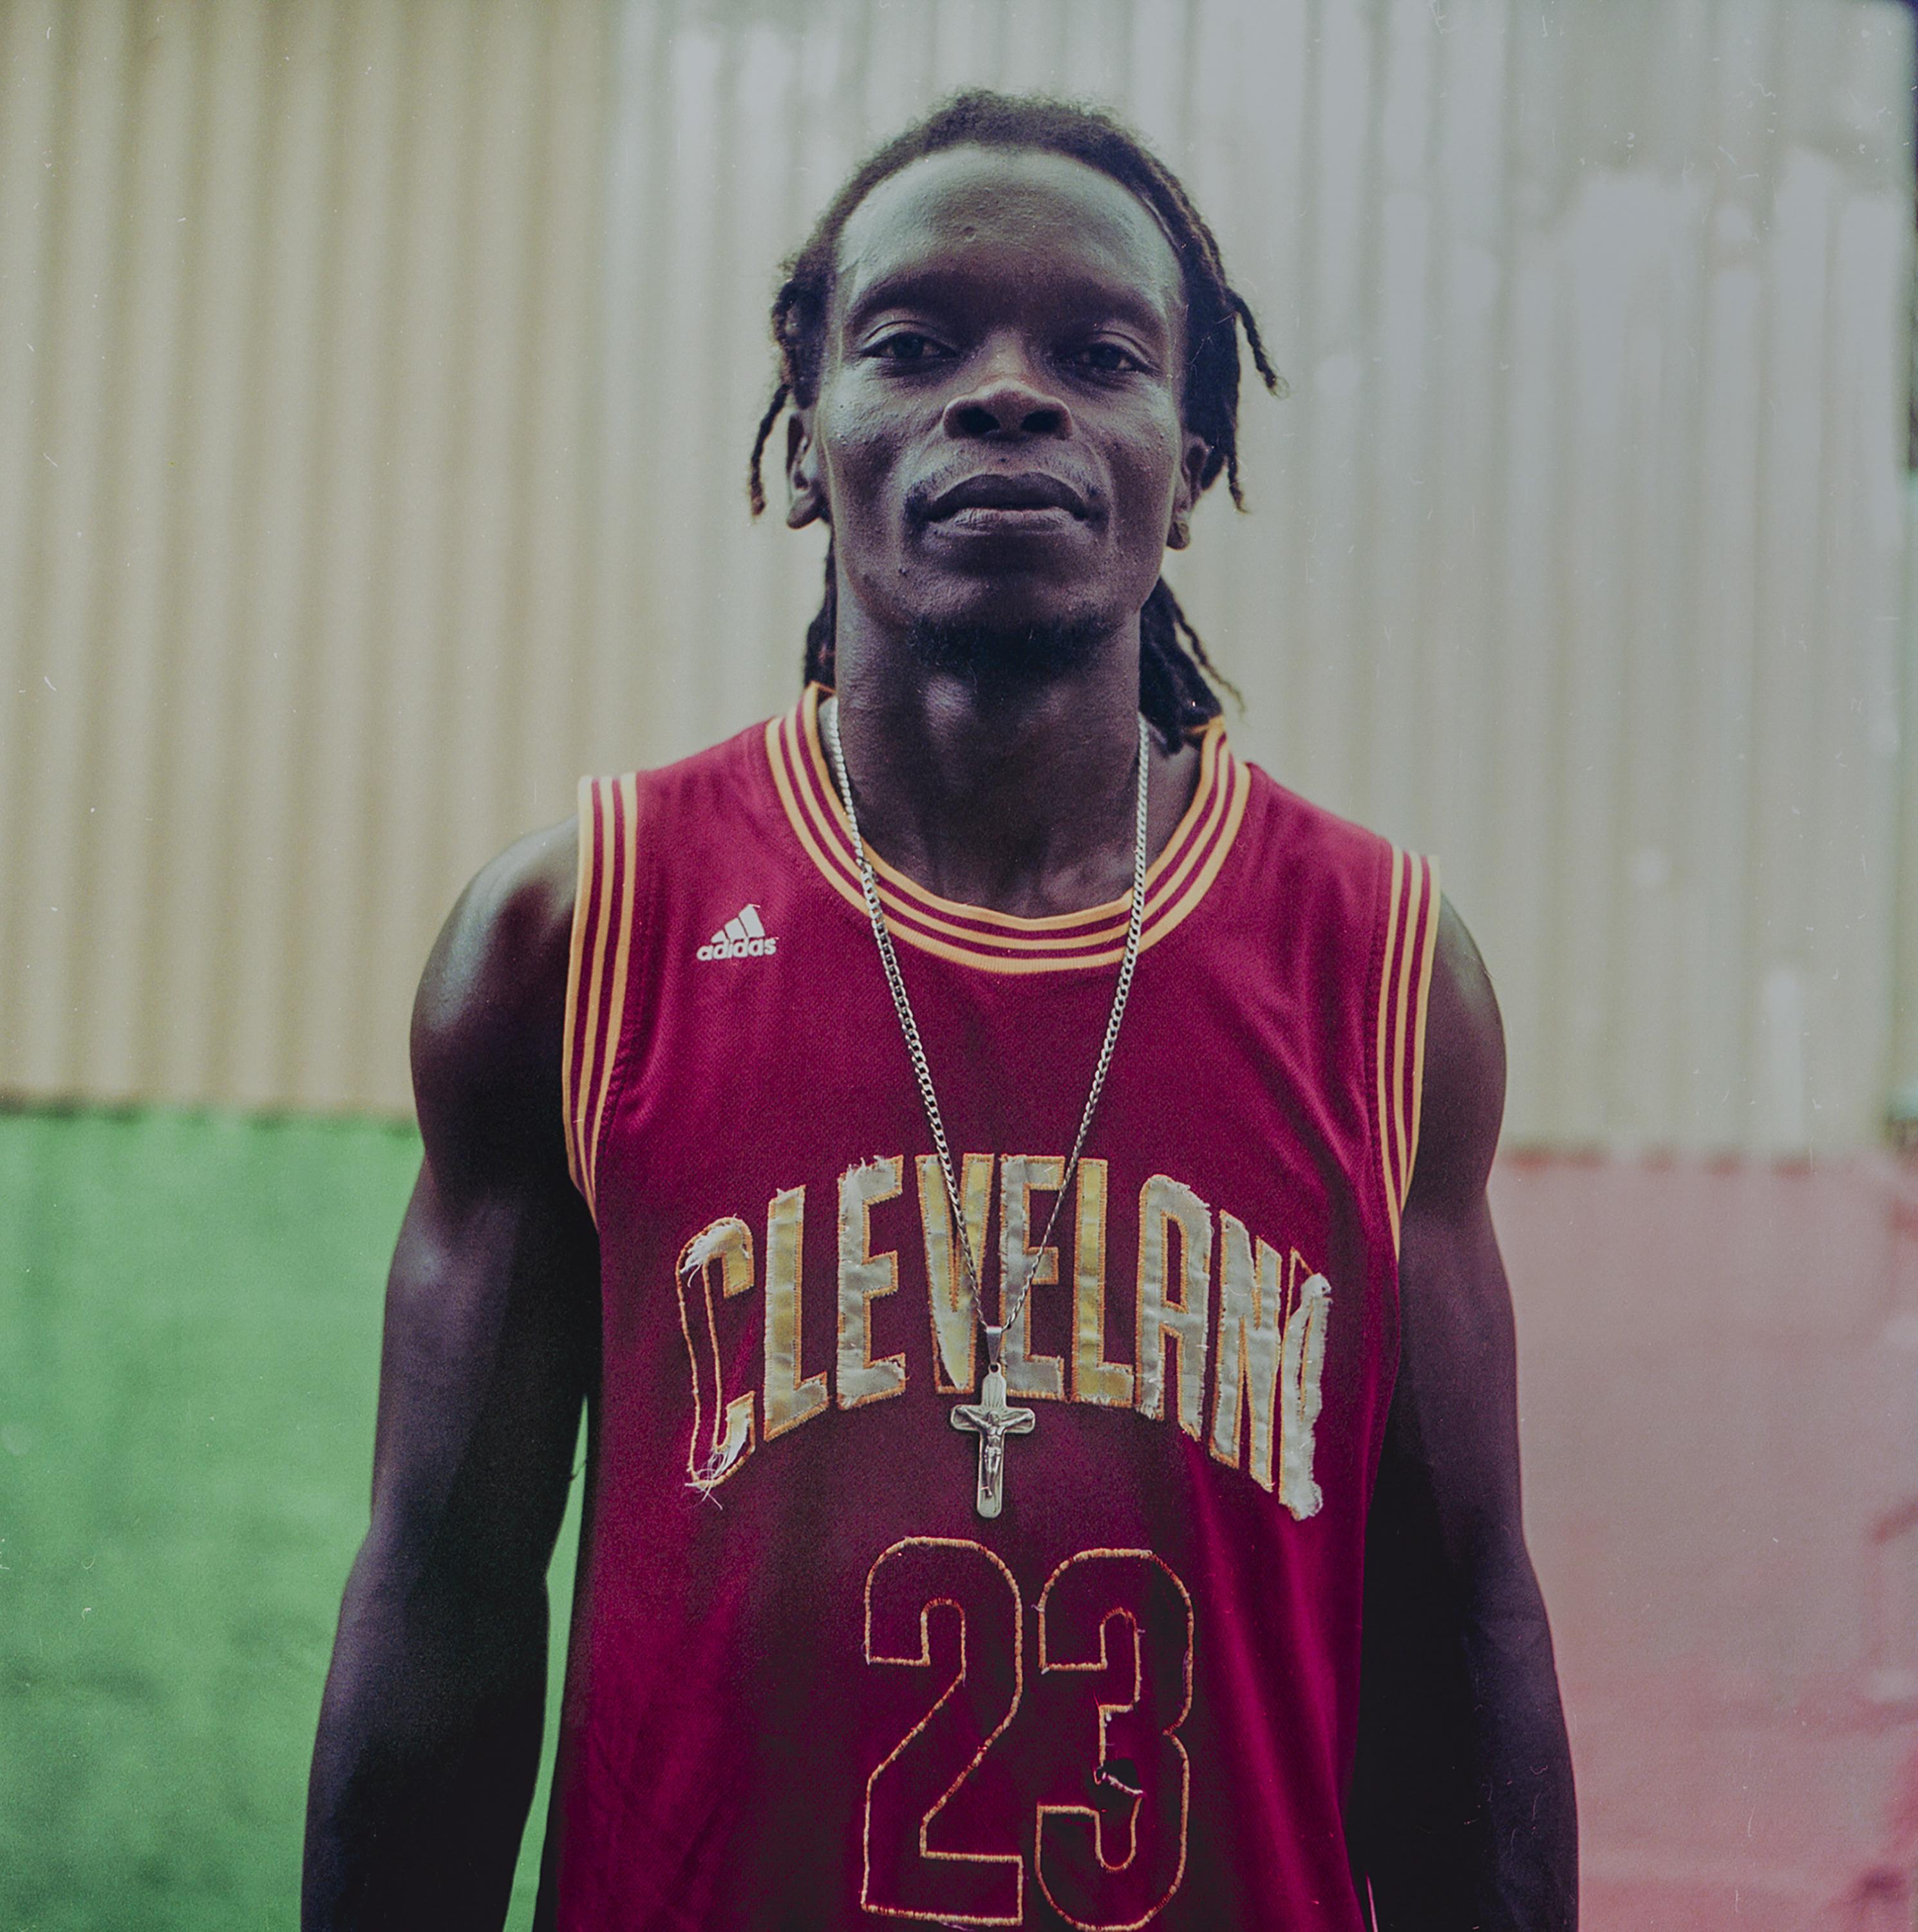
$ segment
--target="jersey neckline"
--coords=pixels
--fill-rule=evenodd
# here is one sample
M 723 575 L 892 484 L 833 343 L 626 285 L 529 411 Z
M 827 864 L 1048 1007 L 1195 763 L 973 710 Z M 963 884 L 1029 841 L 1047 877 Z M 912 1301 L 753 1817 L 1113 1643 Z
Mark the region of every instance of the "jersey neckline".
M 958 963 L 1006 974 L 1049 972 L 1115 964 L 1123 956 L 1131 894 L 1078 912 L 1033 918 L 1008 914 L 944 898 L 919 885 L 868 848 L 881 901 L 894 939 Z M 1250 787 L 1249 769 L 1231 754 L 1220 719 L 1211 720 L 1200 742 L 1200 772 L 1194 796 L 1170 840 L 1148 870 L 1142 951 L 1166 937 L 1196 908 L 1216 878 L 1240 828 Z M 811 684 L 793 710 L 767 723 L 765 740 L 774 785 L 802 847 L 829 884 L 864 917 L 867 910 L 847 817 L 820 738 L 817 711 L 825 688 Z

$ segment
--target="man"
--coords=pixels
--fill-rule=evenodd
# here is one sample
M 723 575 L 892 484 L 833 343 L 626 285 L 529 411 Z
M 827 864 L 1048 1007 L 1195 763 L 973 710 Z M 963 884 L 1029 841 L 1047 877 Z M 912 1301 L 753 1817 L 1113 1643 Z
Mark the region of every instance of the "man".
M 1179 184 L 1121 128 L 1076 109 L 981 94 L 952 103 L 862 169 L 792 265 L 773 313 L 783 374 L 754 457 L 787 408 L 789 522 L 830 526 L 827 586 L 796 710 L 675 768 L 585 786 L 580 820 L 516 846 L 468 890 L 427 969 L 413 1040 L 424 1162 L 390 1286 L 371 1528 L 348 1586 L 313 1762 L 305 1898 L 308 1927 L 499 1924 L 535 1770 L 547 1635 L 544 1588 L 582 1400 L 590 1418 L 586 1522 L 541 1912 L 563 1928 L 952 1926 L 1565 1928 L 1575 1918 L 1572 1792 L 1548 1635 L 1520 1526 L 1511 1309 L 1484 1197 L 1503 1099 L 1503 1048 L 1489 985 L 1426 864 L 1300 801 L 1232 758 L 1197 643 L 1158 573 L 1206 487 L 1235 471 L 1239 329 L 1273 386 L 1254 325 Z

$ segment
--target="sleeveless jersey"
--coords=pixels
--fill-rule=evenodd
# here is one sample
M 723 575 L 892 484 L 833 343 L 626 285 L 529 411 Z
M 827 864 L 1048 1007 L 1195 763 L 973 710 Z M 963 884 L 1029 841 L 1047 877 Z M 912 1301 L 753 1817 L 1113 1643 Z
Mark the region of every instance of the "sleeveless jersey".
M 862 896 L 848 828 L 820 742 L 816 688 L 789 715 L 669 769 L 584 784 L 565 1075 L 568 1155 L 601 1238 L 604 1348 L 542 1912 L 568 1932 L 928 1925 L 1352 1930 L 1361 1924 L 1341 1816 L 1355 1748 L 1365 1522 L 1397 1357 L 1397 1229 L 1417 1141 L 1425 1012 L 1438 905 L 1431 865 L 1300 800 L 1233 755 L 1216 722 L 1205 736 L 1196 796 L 1149 875 L 1142 952 L 1107 1088 L 1052 1240 L 1041 1249 L 1113 998 L 1129 902 L 1051 918 L 1016 918 L 941 899 L 873 860 L 944 1113 L 987 1306 L 1040 1256 L 1029 1298 L 1004 1342 L 1008 1397 L 1037 1420 L 1005 1443 L 1003 1514 L 975 1514 L 978 1437 L 952 1426 L 954 1405 L 977 1400 L 983 1366 L 942 1177 Z

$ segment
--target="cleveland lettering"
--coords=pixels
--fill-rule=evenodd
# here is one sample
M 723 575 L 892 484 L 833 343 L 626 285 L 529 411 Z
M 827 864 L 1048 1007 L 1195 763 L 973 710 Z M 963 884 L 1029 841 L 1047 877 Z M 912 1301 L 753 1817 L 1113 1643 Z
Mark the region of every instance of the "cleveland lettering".
M 1031 1294 L 1004 1340 L 1007 1388 L 1013 1399 L 1092 1402 L 1176 1426 L 1223 1465 L 1245 1472 L 1302 1520 L 1321 1506 L 1313 1466 L 1331 1287 L 1294 1247 L 1284 1252 L 1173 1177 L 1152 1174 L 1140 1190 L 1129 1338 L 1110 1333 L 1110 1163 L 1088 1157 L 1049 1246 L 1037 1246 L 1064 1173 L 1059 1156 L 966 1154 L 960 1168 L 967 1236 L 987 1274 L 987 1306 L 996 1311 L 999 1282 L 1033 1271 Z M 760 1447 L 819 1417 L 888 1400 L 929 1372 L 942 1396 L 976 1390 L 979 1353 L 949 1202 L 936 1159 L 891 1156 L 858 1162 L 826 1186 L 781 1190 L 765 1208 L 763 1274 L 751 1227 L 736 1216 L 713 1221 L 685 1244 L 676 1274 L 682 1326 L 688 1347 L 692 1400 L 688 1480 L 703 1491 L 732 1478 Z M 820 1287 L 836 1310 L 833 1346 L 805 1360 L 804 1258 L 808 1198 L 836 1220 L 836 1280 Z M 904 1287 L 926 1294 L 925 1326 L 889 1316 L 891 1338 L 925 1343 L 874 1354 L 875 1306 Z M 902 1280 L 902 1247 L 875 1245 L 874 1212 L 896 1202 L 916 1220 L 919 1240 Z M 722 1348 L 721 1326 L 736 1324 L 725 1304 L 757 1293 L 748 1375 L 739 1347 Z M 1033 1330 L 1041 1309 L 1060 1352 L 1035 1344 Z M 987 1238 L 996 1211 L 996 1269 L 987 1264 Z

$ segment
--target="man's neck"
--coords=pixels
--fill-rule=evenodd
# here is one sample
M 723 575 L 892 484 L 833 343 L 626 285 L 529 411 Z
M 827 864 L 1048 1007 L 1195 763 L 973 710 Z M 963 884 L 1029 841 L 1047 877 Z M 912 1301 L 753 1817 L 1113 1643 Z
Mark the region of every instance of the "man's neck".
M 838 648 L 839 726 L 863 833 L 874 850 L 923 887 L 944 898 L 1016 916 L 1042 916 L 1077 911 L 1121 897 L 1130 888 L 1139 730 L 1137 634 L 1101 640 L 1073 669 L 1043 680 L 1005 679 L 982 685 L 966 673 L 931 668 L 906 644 L 863 634 L 863 626 Z M 1149 776 L 1149 845 L 1155 855 L 1170 838 L 1197 785 L 1197 757 L 1189 746 L 1167 754 L 1153 740 Z

